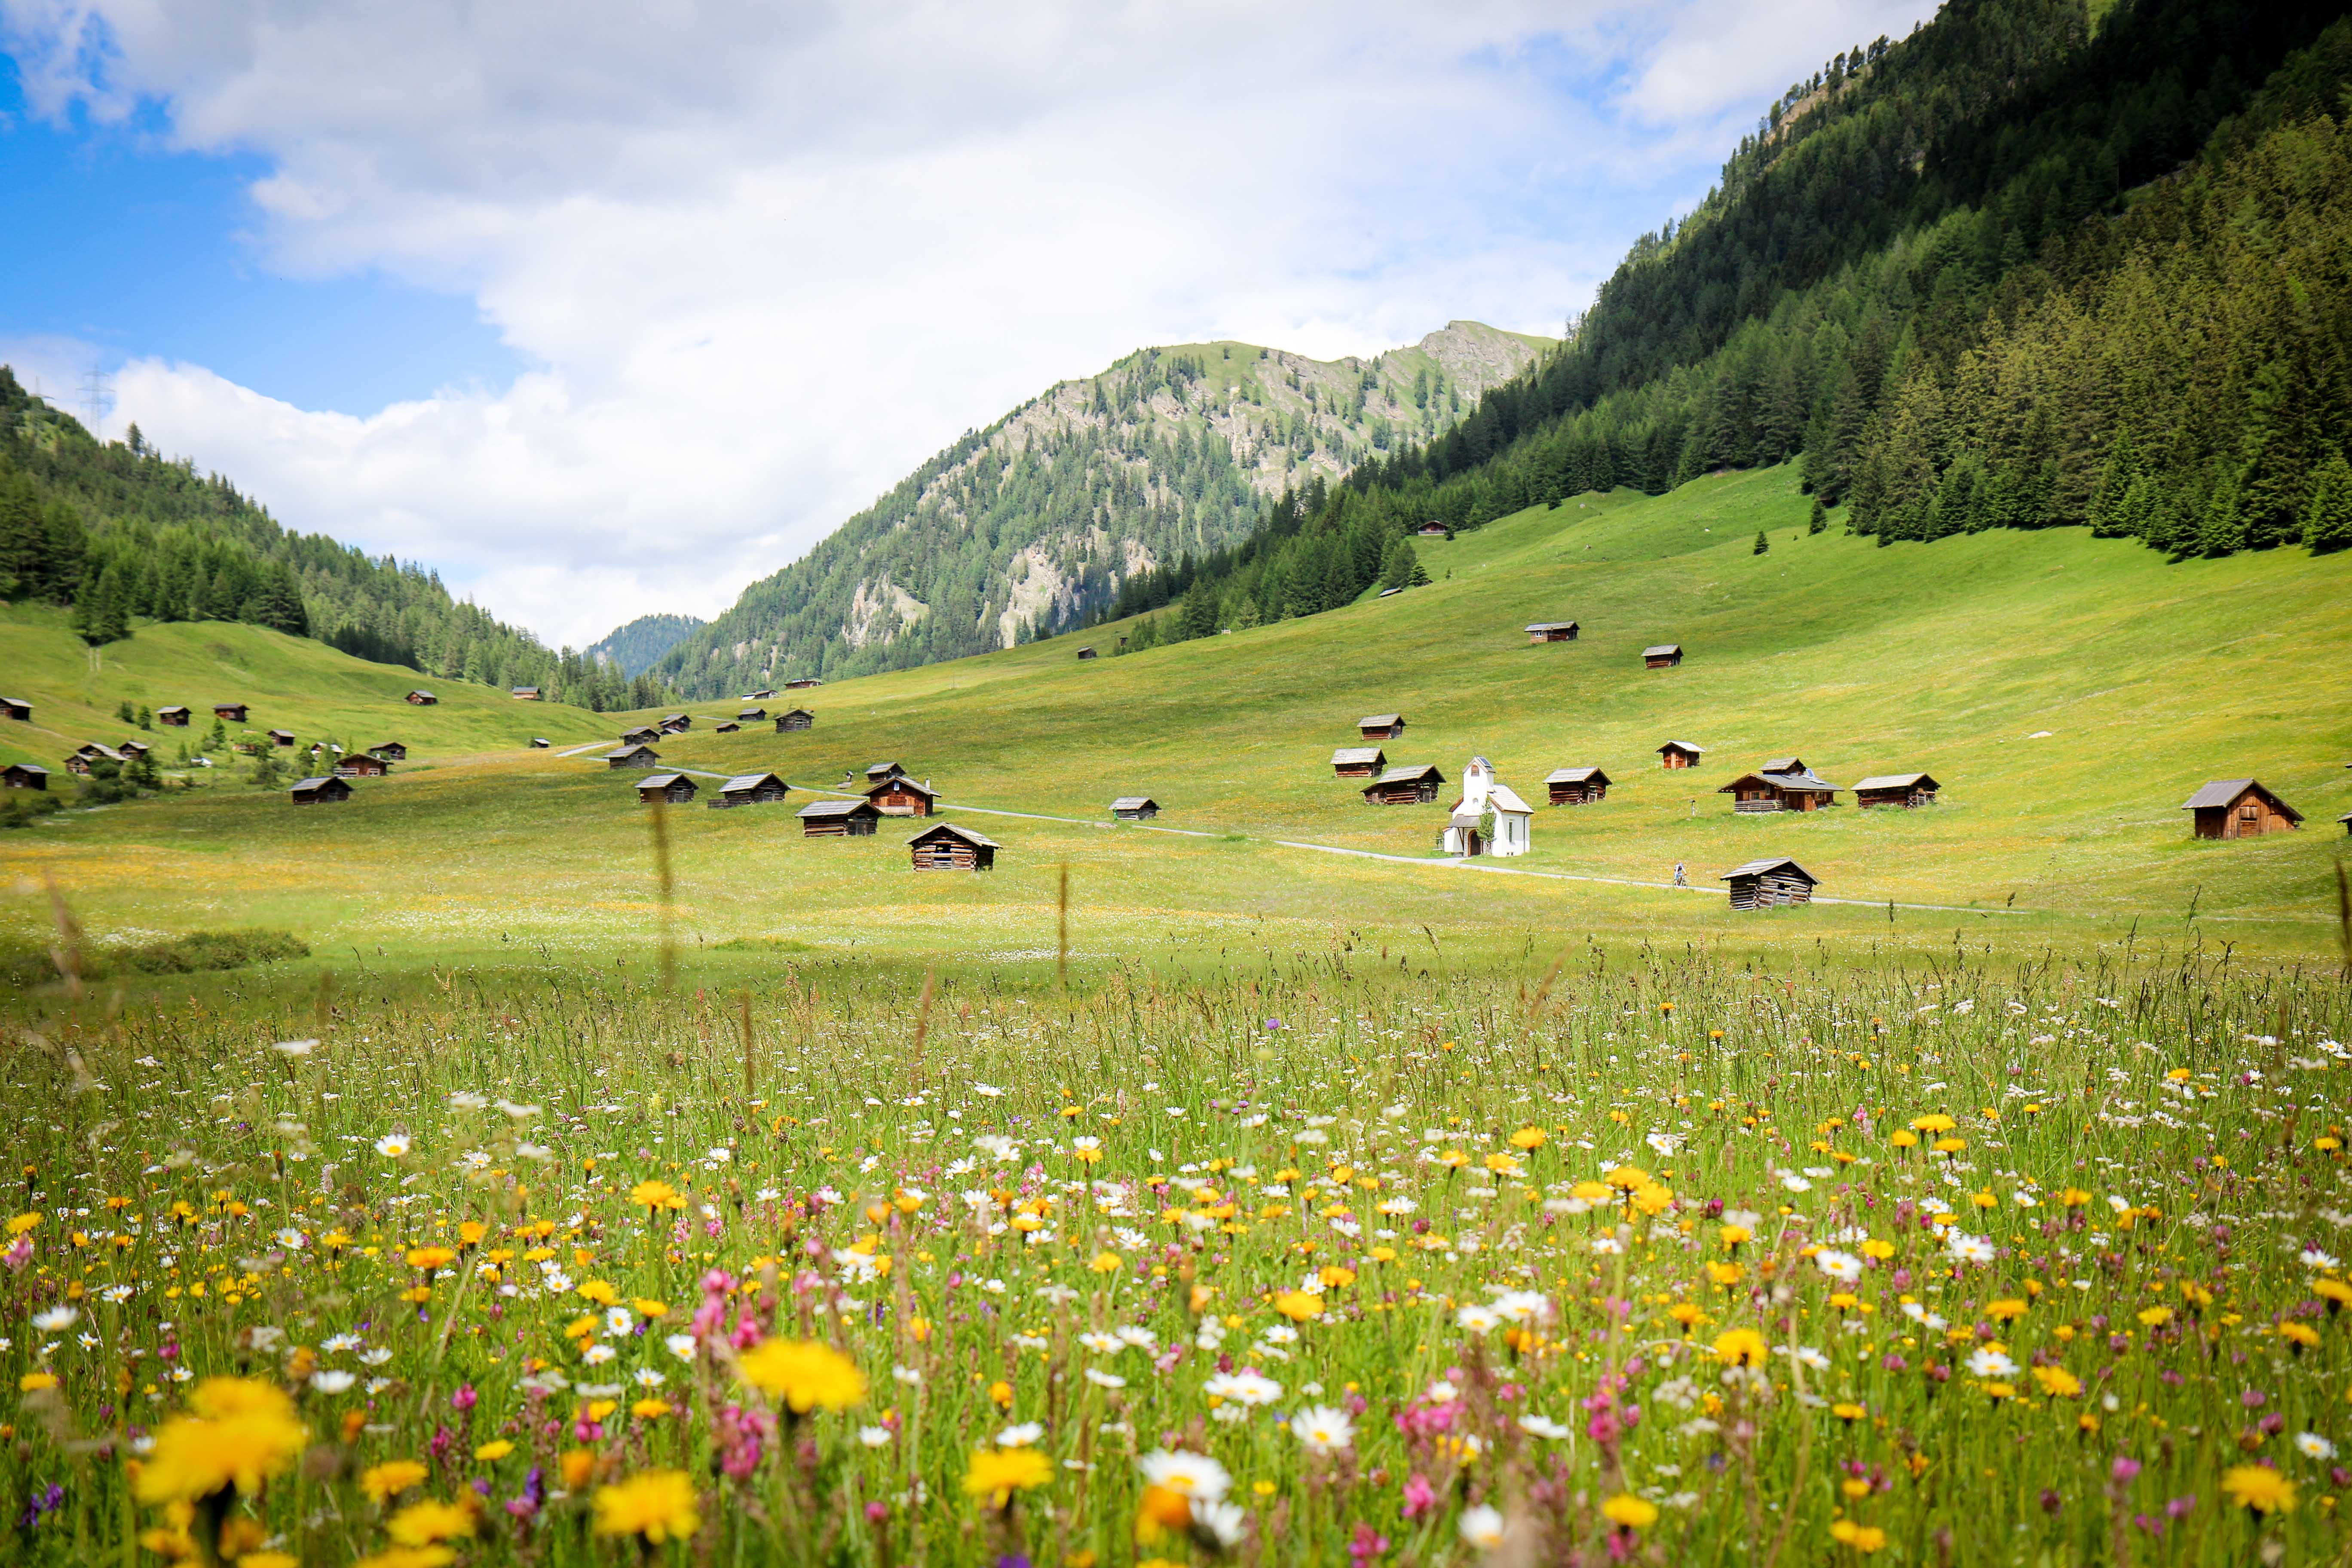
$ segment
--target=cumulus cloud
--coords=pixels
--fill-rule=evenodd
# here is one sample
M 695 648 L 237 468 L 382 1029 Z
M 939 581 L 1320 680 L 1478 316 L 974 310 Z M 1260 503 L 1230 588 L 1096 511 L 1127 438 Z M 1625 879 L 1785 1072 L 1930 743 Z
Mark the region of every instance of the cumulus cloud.
M 1696 196 L 1732 130 L 1785 81 L 1860 37 L 1906 29 L 1921 0 L 1636 6 L 1621 0 L 1094 5 L 468 3 L 465 0 L 0 0 L 30 107 L 119 120 L 155 106 L 177 148 L 262 155 L 272 171 L 251 192 L 265 264 L 298 277 L 373 269 L 413 286 L 466 293 L 530 368 L 506 387 L 456 387 L 362 417 L 297 408 L 193 366 L 136 358 L 117 377 L 117 418 L 243 482 L 289 522 L 431 563 L 496 611 L 575 644 L 651 608 L 713 613 L 748 580 L 792 558 L 957 432 L 1141 344 L 1231 337 L 1332 355 L 1407 341 L 1457 316 L 1555 332 L 1657 210 L 1616 216 L 1612 196 Z

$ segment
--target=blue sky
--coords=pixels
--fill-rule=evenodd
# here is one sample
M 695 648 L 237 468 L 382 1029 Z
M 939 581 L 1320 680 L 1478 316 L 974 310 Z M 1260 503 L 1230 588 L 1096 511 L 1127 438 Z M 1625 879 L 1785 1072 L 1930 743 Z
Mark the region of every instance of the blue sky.
M 230 476 L 289 524 L 427 563 L 495 612 L 574 645 L 652 609 L 712 614 L 964 430 L 1140 345 L 1228 337 L 1329 357 L 1411 341 L 1456 317 L 1556 334 L 1636 237 L 1696 201 L 1763 102 L 1834 52 L 1925 16 L 1923 1 L 1537 0 L 1202 0 L 1108 8 L 1074 0 L 757 5 L 685 0 L 653 25 L 627 0 L 426 0 L 396 8 L 364 0 L 0 0 L 0 353 L 62 394 L 92 363 L 116 374 L 110 436 L 134 418 L 163 449 Z

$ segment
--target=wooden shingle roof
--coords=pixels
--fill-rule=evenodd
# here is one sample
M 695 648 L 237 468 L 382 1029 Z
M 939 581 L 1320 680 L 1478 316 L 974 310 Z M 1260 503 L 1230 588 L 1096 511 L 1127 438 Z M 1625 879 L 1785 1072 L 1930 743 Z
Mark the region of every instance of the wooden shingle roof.
M 1766 874 L 1783 870 L 1803 879 L 1809 886 L 1818 885 L 1819 879 L 1805 870 L 1792 859 L 1785 857 L 1756 858 L 1719 876 L 1717 879 L 1727 880 Z
M 976 847 L 994 848 L 1003 847 L 981 833 L 951 823 L 941 822 L 913 836 L 908 841 L 911 846 L 943 837 L 951 837 Z
M 2227 807 L 2249 791 L 2258 793 L 2281 815 L 2294 822 L 2303 820 L 2302 815 L 2290 806 L 2274 793 L 2252 777 L 2208 782 L 2179 808 L 2187 810 Z
M 1916 787 L 1938 788 L 1937 781 L 1923 772 L 1885 775 L 1874 775 L 1861 779 L 1852 787 L 1856 791 L 1906 789 Z

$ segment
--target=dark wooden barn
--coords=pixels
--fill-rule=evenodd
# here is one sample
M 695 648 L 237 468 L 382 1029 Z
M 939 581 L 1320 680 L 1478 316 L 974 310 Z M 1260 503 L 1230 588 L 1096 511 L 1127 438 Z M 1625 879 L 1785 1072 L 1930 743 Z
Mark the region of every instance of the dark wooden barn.
M 531 749 L 549 749 L 552 743 L 545 737 L 533 737 L 530 743 Z
M 920 832 L 908 841 L 913 868 L 917 870 L 945 869 L 982 870 L 992 868 L 994 856 L 1000 845 L 977 832 L 944 821 Z
M 94 763 L 103 761 L 121 765 L 129 760 L 114 748 L 95 742 L 87 742 L 64 761 L 64 765 L 68 771 L 80 776 L 91 776 Z
M 1431 521 L 1423 522 L 1415 529 L 1414 532 L 1417 537 L 1427 538 L 1449 538 L 1449 531 L 1446 525 L 1441 521 Z
M 424 706 L 436 705 L 438 700 L 437 696 L 429 690 L 415 688 L 406 692 L 404 700 L 412 705 Z
M 168 727 L 188 727 L 191 721 L 191 712 L 185 706 L 174 705 L 156 710 L 154 716 L 159 722 Z
M 1853 787 L 1856 806 L 1862 808 L 1891 807 L 1909 809 L 1934 803 L 1940 786 L 1932 776 L 1921 772 L 1887 775 L 1874 775 L 1859 780 Z
M 244 723 L 247 721 L 248 704 L 242 702 L 224 702 L 213 704 L 212 710 L 215 717 L 228 722 Z
M 535 686 L 517 686 L 510 689 L 510 698 L 519 700 L 537 701 L 541 700 L 541 689 Z
M 649 746 L 640 743 L 625 746 L 604 754 L 609 769 L 649 768 L 659 763 L 658 753 Z
M 26 700 L 13 698 L 0 697 L 0 719 L 21 722 L 30 722 L 33 715 L 33 706 Z
M 651 773 L 642 776 L 635 786 L 640 802 L 646 804 L 659 800 L 667 804 L 684 805 L 691 803 L 698 794 L 698 786 L 694 779 L 683 773 L 671 772 Z
M 1694 743 L 1670 740 L 1657 749 L 1662 760 L 1662 767 L 1667 770 L 1677 770 L 1692 768 L 1699 765 L 1705 749 Z
M 395 762 L 407 760 L 408 750 L 404 743 L 396 742 L 384 742 L 367 749 L 371 753 L 384 760 Z
M 1577 640 L 1580 628 L 1576 621 L 1532 623 L 1524 628 L 1531 644 L 1570 642 Z
M 1401 739 L 1405 731 L 1405 722 L 1400 713 L 1365 715 L 1357 721 L 1360 735 L 1366 740 L 1387 739 Z
M 774 721 L 774 729 L 778 733 L 810 731 L 814 727 L 814 715 L 811 710 L 797 708 L 777 714 Z
M 870 765 L 865 771 L 866 783 L 870 786 L 878 784 L 890 778 L 906 776 L 907 770 L 893 761 Z
M 1807 772 L 1774 773 L 1761 771 L 1742 775 L 1717 791 L 1734 795 L 1736 812 L 1748 814 L 1787 811 L 1808 812 L 1833 805 L 1836 786 Z
M 1610 781 L 1604 772 L 1596 766 L 1559 769 L 1546 776 L 1549 803 L 1554 805 L 1571 805 L 1596 803 L 1605 798 Z
M 293 747 L 297 742 L 297 735 L 292 731 L 282 729 L 272 729 L 265 732 L 273 743 L 279 747 Z
M 783 689 L 790 690 L 799 690 L 817 688 L 824 684 L 823 679 L 813 677 L 803 677 L 788 680 L 784 683 Z
M 664 734 L 684 733 L 691 729 L 692 716 L 685 713 L 673 713 L 664 716 L 657 723 L 656 728 Z
M 1683 660 L 1684 653 L 1680 644 L 1666 644 L 1649 647 L 1643 650 L 1643 657 L 1646 668 L 1659 668 L 1677 667 Z
M 353 794 L 352 786 L 341 778 L 331 775 L 304 778 L 293 784 L 289 792 L 291 803 L 297 805 L 314 804 L 335 804 L 348 801 Z
M 730 719 L 713 724 L 713 733 L 727 734 L 740 732 L 742 726 Z
M 335 776 L 343 778 L 384 776 L 390 771 L 391 763 L 378 756 L 364 752 L 349 754 L 336 760 L 331 771 Z
M 1729 884 L 1730 906 L 1736 910 L 1750 910 L 1810 902 L 1817 879 L 1791 859 L 1784 858 L 1768 858 L 1750 861 L 1726 873 L 1719 879 Z
M 924 816 L 932 815 L 937 797 L 927 783 L 919 783 L 901 773 L 894 773 L 885 777 L 882 782 L 867 785 L 866 797 L 883 816 Z
M 619 739 L 625 744 L 645 744 L 657 742 L 666 733 L 656 726 L 639 726 L 623 732 Z
M 1433 765 L 1393 767 L 1388 770 L 1363 789 L 1362 793 L 1368 804 L 1378 805 L 1398 805 L 1433 803 L 1445 782 L 1443 773 Z
M 1384 752 L 1376 746 L 1357 748 L 1341 748 L 1334 752 L 1331 762 L 1336 776 L 1346 778 L 1368 778 L 1377 776 L 1387 765 Z
M 121 743 L 116 749 L 127 758 L 143 756 L 152 751 L 152 744 L 133 737 Z
M 0 767 L 0 788 L 41 790 L 46 792 L 48 775 L 47 770 L 36 764 L 18 763 Z
M 1110 806 L 1112 815 L 1118 819 L 1129 821 L 1141 821 L 1155 818 L 1160 811 L 1158 804 L 1150 797 L 1139 796 L 1115 798 Z
M 881 813 L 868 801 L 825 800 L 814 803 L 800 809 L 797 815 L 803 825 L 804 837 L 854 836 L 872 836 L 876 831 Z
M 741 709 L 735 716 L 735 721 L 739 724 L 749 724 L 765 721 L 768 717 L 767 711 L 762 706 L 753 705 Z
M 2209 782 L 2187 801 L 2181 808 L 2191 812 L 2194 836 L 2201 838 L 2231 839 L 2296 828 L 2304 817 L 2257 780 L 2244 778 Z
M 789 791 L 790 785 L 772 772 L 737 775 L 730 778 L 719 785 L 719 798 L 710 803 L 713 806 L 735 807 L 782 802 Z
M 1080 660 L 1094 660 L 1099 658 L 1097 651 L 1091 646 L 1082 647 L 1076 650 L 1076 658 Z

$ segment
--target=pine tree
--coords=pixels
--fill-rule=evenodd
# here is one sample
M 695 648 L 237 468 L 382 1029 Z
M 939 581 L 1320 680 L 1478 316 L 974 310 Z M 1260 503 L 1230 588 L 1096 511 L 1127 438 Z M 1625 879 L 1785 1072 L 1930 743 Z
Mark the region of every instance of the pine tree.
M 75 598 L 71 625 L 88 646 L 95 647 L 125 638 L 129 634 L 122 573 L 119 565 L 109 564 L 91 585 Z
M 1827 510 L 1820 495 L 1813 496 L 1807 532 L 1816 536 L 1824 531 L 1827 524 Z
M 2331 452 L 2316 469 L 2302 520 L 2303 540 L 2314 554 L 2324 553 L 2352 547 L 2352 468 L 2340 449 Z
M 1752 553 L 1759 556 L 1768 552 L 1769 548 L 1769 541 L 1766 531 L 1759 529 L 1756 535 L 1753 546 Z

